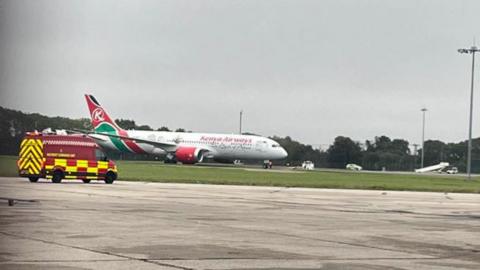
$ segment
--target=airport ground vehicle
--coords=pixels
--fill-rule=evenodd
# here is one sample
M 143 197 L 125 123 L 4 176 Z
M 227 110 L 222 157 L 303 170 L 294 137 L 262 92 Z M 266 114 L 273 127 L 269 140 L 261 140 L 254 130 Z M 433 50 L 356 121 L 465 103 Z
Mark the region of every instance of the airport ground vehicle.
M 88 183 L 93 179 L 103 180 L 109 184 L 113 183 L 117 177 L 117 168 L 114 162 L 107 160 L 106 156 L 93 139 L 84 135 L 61 135 L 43 134 L 35 132 L 36 133 L 27 133 L 21 143 L 19 157 L 17 164 L 20 177 L 28 177 L 31 182 L 36 182 L 41 178 L 51 179 L 53 183 L 59 183 L 64 179 L 82 179 L 84 183 Z
M 264 160 L 263 164 L 263 168 L 266 169 L 272 169 L 273 164 L 271 160 Z
M 457 174 L 458 172 L 458 168 L 456 167 L 450 167 L 452 168 L 448 168 L 445 172 L 448 174 Z
M 357 171 L 361 171 L 363 168 L 360 166 L 356 164 L 347 164 L 346 167 L 346 169 L 351 170 Z
M 312 161 L 306 160 L 308 161 L 304 161 L 302 164 L 302 168 L 305 170 L 314 170 L 315 165 L 314 164 Z
M 456 167 L 450 167 L 452 168 L 448 168 L 445 172 L 448 174 L 457 174 L 458 172 L 458 168 Z
M 456 174 L 458 173 L 458 168 L 450 165 L 448 162 L 440 162 L 440 163 L 415 170 L 415 172 L 420 173 L 435 172 L 439 173 Z
M 450 166 L 451 165 L 447 162 L 440 162 L 440 163 L 422 168 L 418 169 L 415 169 L 415 172 L 418 173 L 438 172 L 440 173 Z

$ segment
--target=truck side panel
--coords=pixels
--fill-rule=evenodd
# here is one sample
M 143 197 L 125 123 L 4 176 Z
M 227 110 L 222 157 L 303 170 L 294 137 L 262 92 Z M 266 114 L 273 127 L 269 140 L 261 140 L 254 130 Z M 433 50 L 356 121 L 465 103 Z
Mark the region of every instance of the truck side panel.
M 54 170 L 60 170 L 63 172 L 66 179 L 104 179 L 107 173 L 110 171 L 117 173 L 116 168 L 114 164 L 108 161 L 98 161 L 76 160 L 59 159 L 47 158 L 45 163 L 45 167 L 46 177 L 50 179 L 52 177 Z

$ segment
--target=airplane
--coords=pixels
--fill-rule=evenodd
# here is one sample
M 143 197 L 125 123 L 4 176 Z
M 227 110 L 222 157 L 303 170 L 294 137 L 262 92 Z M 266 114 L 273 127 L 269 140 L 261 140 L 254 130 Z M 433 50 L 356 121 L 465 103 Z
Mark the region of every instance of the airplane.
M 85 94 L 86 101 L 88 106 L 94 131 L 95 132 L 87 134 L 94 139 L 101 147 L 115 151 L 139 154 L 151 154 L 155 156 L 165 156 L 165 162 L 170 163 L 195 164 L 203 161 L 205 157 L 212 158 L 218 162 L 232 162 L 235 160 L 274 160 L 283 159 L 288 156 L 287 152 L 278 143 L 271 139 L 265 137 L 253 135 L 229 134 L 207 133 L 191 133 L 160 131 L 125 130 L 118 126 L 107 113 L 93 95 Z

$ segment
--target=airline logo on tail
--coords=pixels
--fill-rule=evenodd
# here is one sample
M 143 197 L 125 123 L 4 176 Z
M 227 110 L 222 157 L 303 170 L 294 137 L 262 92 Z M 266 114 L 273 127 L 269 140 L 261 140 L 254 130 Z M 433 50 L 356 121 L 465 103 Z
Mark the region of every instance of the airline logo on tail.
M 109 116 L 101 106 L 97 100 L 91 95 L 85 95 L 85 96 L 90 113 L 93 127 L 94 127 L 95 131 L 100 132 L 118 134 L 117 132 L 121 132 L 122 130 Z
M 104 113 L 104 112 L 102 108 L 98 108 L 96 109 L 92 112 L 91 117 L 94 121 L 99 122 L 101 122 L 105 120 L 104 115 L 103 117 Z
M 92 124 L 95 132 L 100 133 L 116 135 L 128 137 L 128 133 L 117 125 L 109 116 L 96 99 L 91 95 L 85 95 L 85 96 L 90 113 Z M 136 143 L 130 139 L 125 139 L 114 137 L 109 137 L 111 141 L 119 151 L 125 152 L 142 153 L 146 152 Z

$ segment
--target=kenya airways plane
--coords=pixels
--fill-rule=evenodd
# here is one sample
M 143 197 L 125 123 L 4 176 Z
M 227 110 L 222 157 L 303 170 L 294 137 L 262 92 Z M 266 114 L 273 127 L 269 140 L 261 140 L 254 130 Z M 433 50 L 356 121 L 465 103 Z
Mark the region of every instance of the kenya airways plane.
M 150 154 L 158 156 L 166 156 L 167 162 L 174 162 L 178 161 L 184 164 L 193 164 L 202 161 L 204 157 L 212 158 L 217 161 L 250 160 L 273 160 L 286 158 L 288 154 L 278 143 L 268 138 L 259 136 L 247 135 L 203 133 L 184 133 L 159 131 L 125 130 L 121 128 L 113 121 L 95 98 L 91 95 L 85 95 L 95 133 L 88 135 L 97 141 L 102 147 L 122 152 L 127 152 L 141 154 Z

